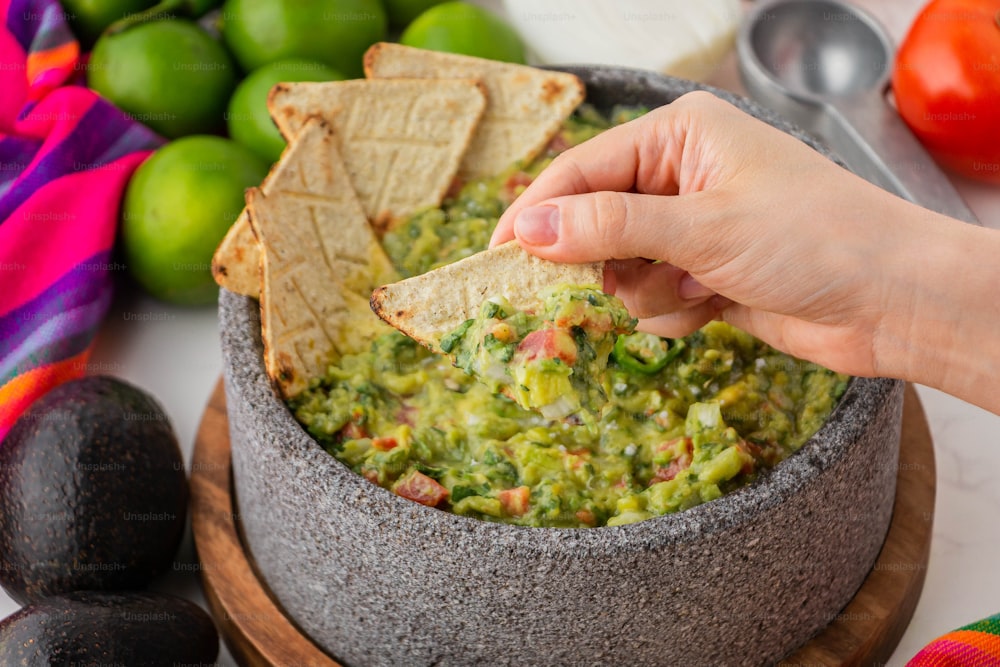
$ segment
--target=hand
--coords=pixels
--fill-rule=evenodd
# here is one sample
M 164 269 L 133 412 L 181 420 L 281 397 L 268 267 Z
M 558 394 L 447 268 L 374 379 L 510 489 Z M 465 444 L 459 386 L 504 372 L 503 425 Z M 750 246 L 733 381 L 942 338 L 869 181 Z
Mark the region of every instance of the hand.
M 927 266 L 926 243 L 951 244 L 950 237 L 969 227 L 912 205 L 844 170 L 794 138 L 747 115 L 709 93 L 687 95 L 632 122 L 610 130 L 558 157 L 503 215 L 494 234 L 493 245 L 515 237 L 530 253 L 566 263 L 608 260 L 607 287 L 619 295 L 645 331 L 673 337 L 684 335 L 718 316 L 783 351 L 853 375 L 903 375 L 915 360 L 894 354 L 911 343 L 903 338 L 911 327 L 921 295 L 914 292 L 913 276 Z

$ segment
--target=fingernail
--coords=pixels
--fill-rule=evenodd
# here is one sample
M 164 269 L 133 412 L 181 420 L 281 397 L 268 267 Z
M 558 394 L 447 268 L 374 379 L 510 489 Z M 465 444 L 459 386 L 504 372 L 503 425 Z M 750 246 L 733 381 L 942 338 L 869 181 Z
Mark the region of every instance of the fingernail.
M 681 299 L 688 300 L 692 300 L 704 298 L 714 294 L 714 291 L 704 286 L 689 274 L 685 274 L 681 279 L 678 286 L 678 295 Z
M 559 209 L 554 206 L 539 206 L 524 209 L 517 217 L 515 221 L 515 231 L 519 239 L 531 245 L 542 246 L 552 245 L 558 239 Z

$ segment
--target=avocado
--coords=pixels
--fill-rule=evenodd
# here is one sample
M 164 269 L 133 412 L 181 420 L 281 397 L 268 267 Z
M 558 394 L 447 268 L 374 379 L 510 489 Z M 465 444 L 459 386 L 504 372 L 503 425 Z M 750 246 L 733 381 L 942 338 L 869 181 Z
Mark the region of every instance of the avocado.
M 215 663 L 219 648 L 218 635 L 210 617 L 194 603 L 174 596 L 142 592 L 122 593 L 95 591 L 81 591 L 42 599 L 0 621 L 0 664 L 7 666 L 92 665 L 119 665 L 131 667 L 170 665 L 207 665 Z
M 91 376 L 61 384 L 39 399 L 18 419 L 0 446 L 0 585 L 21 604 L 47 596 L 78 590 L 125 590 L 142 588 L 156 575 L 169 567 L 183 535 L 188 491 L 184 463 L 172 427 L 158 403 L 138 388 L 111 377 Z

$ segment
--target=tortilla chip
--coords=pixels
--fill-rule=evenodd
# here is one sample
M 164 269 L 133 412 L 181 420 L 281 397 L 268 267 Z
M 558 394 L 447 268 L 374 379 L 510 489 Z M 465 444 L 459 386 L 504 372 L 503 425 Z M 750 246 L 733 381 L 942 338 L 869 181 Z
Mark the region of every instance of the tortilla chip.
M 309 117 L 321 117 L 334 127 L 340 151 L 352 183 L 370 220 L 380 231 L 390 228 L 392 223 L 420 209 L 439 205 L 452 183 L 464 154 L 486 105 L 485 93 L 478 81 L 467 79 L 429 80 L 422 79 L 360 80 L 314 83 L 279 83 L 269 94 L 268 107 L 277 126 L 285 138 L 295 136 Z
M 268 195 L 256 187 L 247 191 L 247 209 L 252 229 L 262 248 L 260 300 L 265 364 L 269 376 L 285 398 L 292 398 L 306 388 L 310 379 L 324 376 L 328 364 L 346 354 L 363 351 L 374 337 L 388 330 L 367 308 L 367 297 L 383 277 L 396 275 L 356 197 L 337 148 L 331 126 L 314 118 L 304 127 L 298 141 L 285 152 L 271 180 Z
M 211 268 L 214 280 L 221 287 L 242 295 L 258 298 L 260 285 L 259 270 L 260 250 L 252 231 L 246 209 L 244 209 L 231 227 L 213 255 Z M 268 192 L 267 180 L 260 186 L 264 194 Z
M 505 297 L 516 310 L 537 310 L 542 306 L 537 294 L 547 286 L 559 284 L 603 285 L 603 262 L 580 264 L 561 264 L 541 259 L 528 253 L 514 240 L 497 247 L 478 253 L 459 261 L 414 277 L 376 289 L 371 297 L 371 307 L 384 321 L 434 351 L 440 351 L 440 340 L 467 320 L 475 317 L 486 299 L 499 296 Z
M 558 131 L 562 123 L 585 98 L 584 84 L 575 75 L 473 57 L 424 50 L 392 43 L 376 43 L 364 54 L 365 75 L 372 79 L 418 78 L 478 78 L 486 87 L 488 104 L 482 119 L 462 162 L 459 174 L 464 180 L 496 175 L 516 162 L 531 160 L 539 154 Z
M 220 286 L 232 292 L 254 298 L 259 298 L 260 282 L 259 268 L 260 262 L 260 249 L 251 227 L 246 208 L 244 208 L 229 229 L 213 255 L 211 268 L 214 280 Z M 270 185 L 282 162 L 280 158 L 272 167 L 262 182 L 260 188 L 266 196 L 270 194 Z M 289 150 L 287 145 L 282 154 Z

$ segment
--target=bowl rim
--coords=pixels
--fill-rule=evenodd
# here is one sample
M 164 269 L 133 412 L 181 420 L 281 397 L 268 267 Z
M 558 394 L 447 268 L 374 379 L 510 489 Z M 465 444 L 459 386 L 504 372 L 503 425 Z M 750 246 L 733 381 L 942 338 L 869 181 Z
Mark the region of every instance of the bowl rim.
M 246 403 L 253 417 L 268 428 L 252 428 L 265 446 L 276 447 L 282 458 L 294 458 L 307 467 L 297 478 L 306 484 L 321 479 L 331 482 L 330 491 L 343 493 L 342 498 L 366 499 L 355 507 L 369 507 L 396 530 L 415 537 L 428 530 L 449 534 L 457 540 L 484 540 L 518 549 L 571 558 L 597 552 L 612 554 L 692 543 L 718 532 L 749 526 L 767 512 L 792 499 L 801 489 L 834 470 L 867 429 L 867 420 L 854 418 L 858 411 L 868 415 L 881 410 L 899 381 L 885 378 L 851 377 L 846 390 L 823 425 L 800 449 L 750 484 L 730 492 L 717 499 L 680 512 L 662 515 L 625 525 L 582 528 L 529 527 L 482 520 L 420 505 L 367 481 L 329 453 L 307 433 L 269 383 L 263 361 L 258 301 L 222 288 L 218 302 L 227 391 Z M 610 66 L 573 65 L 550 68 L 578 74 L 589 86 L 632 77 L 628 85 L 641 89 L 656 88 L 675 97 L 695 89 L 711 92 L 762 120 L 794 136 L 843 166 L 843 162 L 819 141 L 787 121 L 747 99 L 714 87 L 651 72 Z M 336 499 L 315 497 L 317 504 Z

